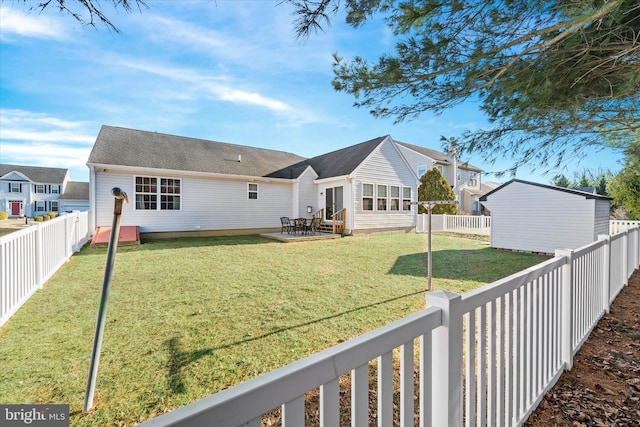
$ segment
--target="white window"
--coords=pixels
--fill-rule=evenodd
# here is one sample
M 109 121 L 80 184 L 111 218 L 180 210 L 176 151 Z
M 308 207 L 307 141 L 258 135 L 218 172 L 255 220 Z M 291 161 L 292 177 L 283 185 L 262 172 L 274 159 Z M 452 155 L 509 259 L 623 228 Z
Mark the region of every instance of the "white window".
M 9 192 L 16 193 L 22 192 L 21 191 L 21 184 L 19 183 L 10 183 L 9 186 Z
M 51 193 L 54 194 L 59 194 L 60 190 L 60 186 L 56 185 L 52 185 L 51 188 Z
M 36 184 L 35 192 L 38 193 L 45 193 L 45 185 L 43 184 Z
M 59 202 L 57 201 L 51 201 L 50 204 L 50 211 L 54 212 L 58 212 L 59 208 Z
M 377 185 L 377 210 L 380 211 L 386 211 L 387 209 L 387 185 Z
M 444 176 L 444 167 L 441 165 L 437 165 L 437 167 L 441 174 Z
M 45 212 L 46 208 L 46 204 L 45 201 L 36 201 L 35 204 L 35 211 L 38 212 Z
M 411 210 L 411 188 L 409 187 L 403 187 L 402 189 L 403 193 L 402 198 L 403 196 L 403 210 L 407 211 Z
M 425 165 L 420 165 L 417 167 L 417 171 L 418 177 L 420 177 L 425 174 L 427 170 L 427 166 Z
M 477 172 L 472 171 L 470 172 L 469 173 L 469 185 L 473 186 L 477 186 L 478 184 L 477 176 Z
M 248 186 L 248 199 L 253 200 L 257 200 L 258 198 L 258 184 L 256 183 L 249 183 Z
M 180 191 L 180 179 L 166 178 L 161 178 L 160 181 L 161 182 L 160 189 L 160 210 L 180 210 L 181 205 L 180 200 L 181 200 Z
M 136 177 L 135 192 L 135 200 L 136 204 L 135 208 L 138 210 L 157 210 L 157 178 L 149 177 Z
M 139 177 L 135 177 L 135 210 L 181 210 L 181 180 L 173 178 Z M 160 180 L 160 185 L 157 184 Z
M 395 211 L 401 210 L 400 209 L 400 187 L 398 186 L 390 186 L 390 210 Z
M 373 211 L 373 204 L 374 188 L 373 184 L 363 184 L 362 209 L 366 211 Z

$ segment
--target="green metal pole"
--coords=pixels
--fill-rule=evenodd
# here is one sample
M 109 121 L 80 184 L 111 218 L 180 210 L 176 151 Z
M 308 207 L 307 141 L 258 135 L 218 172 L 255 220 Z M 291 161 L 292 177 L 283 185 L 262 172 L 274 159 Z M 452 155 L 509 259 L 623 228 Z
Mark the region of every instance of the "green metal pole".
M 109 241 L 100 303 L 97 320 L 92 353 L 83 409 L 84 413 L 90 411 L 93 406 L 93 401 L 98 368 L 105 322 L 109 290 L 114 265 L 120 227 L 123 202 L 128 202 L 126 194 L 118 187 L 112 189 L 112 194 L 115 198 L 114 207 L 114 216 Z

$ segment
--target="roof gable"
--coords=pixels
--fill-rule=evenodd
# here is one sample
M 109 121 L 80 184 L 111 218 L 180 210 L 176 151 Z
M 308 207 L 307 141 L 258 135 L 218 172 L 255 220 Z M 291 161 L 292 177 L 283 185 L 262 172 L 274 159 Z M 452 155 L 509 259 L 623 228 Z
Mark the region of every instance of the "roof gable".
M 110 165 L 223 174 L 261 177 L 266 176 L 287 166 L 303 161 L 303 157 L 291 153 L 219 142 L 109 126 L 102 126 L 88 160 L 88 164 Z
M 311 166 L 315 171 L 320 179 L 349 175 L 389 136 L 380 137 L 338 150 L 309 159 L 304 160 L 275 172 L 269 175 L 270 177 L 291 178 L 297 178 L 307 166 Z
M 5 180 L 12 180 L 25 182 L 25 178 L 33 183 L 52 184 L 63 184 L 68 174 L 68 170 L 60 168 L 39 167 L 33 166 L 16 165 L 6 164 L 0 164 L 0 179 Z
M 603 196 L 598 194 L 585 192 L 579 190 L 571 189 L 544 184 L 536 183 L 518 179 L 512 179 L 491 191 L 486 194 L 479 199 L 481 201 L 486 201 L 489 196 L 497 192 L 514 183 L 519 183 L 543 188 L 555 191 L 558 191 L 580 196 L 584 197 L 586 199 L 608 200 L 612 200 L 612 198 L 607 196 Z

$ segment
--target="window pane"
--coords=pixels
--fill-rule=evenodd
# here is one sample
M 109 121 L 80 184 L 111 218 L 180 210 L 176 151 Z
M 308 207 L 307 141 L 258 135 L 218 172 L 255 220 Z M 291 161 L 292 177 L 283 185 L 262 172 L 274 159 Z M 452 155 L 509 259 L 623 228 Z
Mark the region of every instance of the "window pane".
M 409 187 L 403 187 L 403 198 L 408 199 L 412 198 L 411 197 L 411 188 Z
M 387 197 L 387 186 L 385 185 L 378 185 L 378 197 Z
M 363 201 L 363 210 L 373 211 L 373 199 L 371 198 L 364 198 Z
M 385 198 L 378 198 L 377 201 L 377 210 L 382 211 L 388 210 L 387 209 L 387 199 Z
M 390 189 L 391 197 L 399 197 L 400 191 L 400 187 L 396 186 L 391 186 Z
M 392 198 L 390 202 L 390 210 L 394 211 L 398 211 L 399 209 L 399 199 L 395 198 Z
M 373 184 L 363 184 L 363 197 L 373 197 Z

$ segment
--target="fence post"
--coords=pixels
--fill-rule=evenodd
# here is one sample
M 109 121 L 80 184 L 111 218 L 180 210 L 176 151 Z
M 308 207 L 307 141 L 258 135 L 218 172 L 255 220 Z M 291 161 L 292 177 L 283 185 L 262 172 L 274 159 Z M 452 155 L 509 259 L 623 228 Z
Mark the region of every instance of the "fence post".
M 628 259 L 629 241 L 628 236 L 629 238 L 629 231 L 630 230 L 626 229 L 622 231 L 623 235 L 622 240 L 623 238 L 622 260 L 623 282 L 623 286 L 627 286 L 629 281 L 628 268 Z
M 573 282 L 572 273 L 573 250 L 567 249 L 556 249 L 555 254 L 556 257 L 565 257 L 566 261 L 561 270 L 561 284 L 562 288 L 561 305 L 561 353 L 562 361 L 565 366 L 565 370 L 569 370 L 572 368 L 573 356 L 573 300 Z
M 35 225 L 36 229 L 35 234 L 35 257 L 36 275 L 36 279 L 37 287 L 40 288 L 43 286 L 43 269 L 44 271 L 43 247 L 42 224 L 36 222 Z
M 463 313 L 459 312 L 459 305 L 461 301 L 461 295 L 439 290 L 427 293 L 427 304 L 441 309 L 442 322 L 440 326 L 432 331 L 432 345 L 430 350 L 432 354 L 432 380 L 431 385 L 432 389 L 431 398 L 432 417 L 430 425 L 435 426 L 462 427 L 463 418 L 462 407 L 463 402 L 462 387 L 462 372 L 463 334 L 462 321 Z
M 602 288 L 603 308 L 607 314 L 610 310 L 610 268 L 611 264 L 610 255 L 610 246 L 611 240 L 610 235 L 598 235 L 598 240 L 604 240 L 605 244 L 603 248 L 602 283 Z
M 447 214 L 443 214 L 442 219 L 443 217 L 443 231 L 448 231 L 448 225 Z

